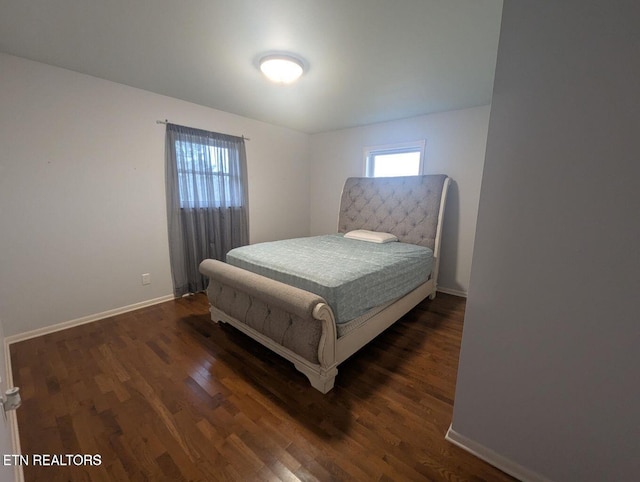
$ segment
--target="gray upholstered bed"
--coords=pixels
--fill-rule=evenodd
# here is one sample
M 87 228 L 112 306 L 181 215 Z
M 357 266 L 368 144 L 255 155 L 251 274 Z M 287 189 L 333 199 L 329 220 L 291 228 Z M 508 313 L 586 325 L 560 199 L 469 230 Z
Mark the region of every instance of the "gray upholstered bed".
M 313 387 L 326 394 L 333 387 L 338 365 L 400 318 L 425 298 L 435 296 L 440 253 L 442 221 L 449 179 L 445 174 L 389 178 L 348 178 L 341 197 L 338 228 L 339 234 L 360 229 L 394 234 L 400 242 L 429 248 L 433 256 L 430 272 L 420 284 L 405 295 L 375 307 L 347 323 L 336 323 L 336 317 L 329 303 L 320 295 L 220 261 L 207 259 L 200 264 L 200 271 L 209 277 L 208 295 L 212 320 L 227 322 L 292 362 L 296 368 L 307 376 Z

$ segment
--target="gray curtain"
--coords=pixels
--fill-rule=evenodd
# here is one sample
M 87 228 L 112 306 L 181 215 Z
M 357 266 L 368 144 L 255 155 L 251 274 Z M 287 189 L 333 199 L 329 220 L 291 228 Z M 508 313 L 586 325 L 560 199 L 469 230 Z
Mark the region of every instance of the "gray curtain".
M 210 132 L 172 124 L 166 124 L 166 173 L 167 207 L 170 258 L 175 296 L 204 291 L 208 280 L 198 272 L 200 261 L 211 258 L 224 261 L 229 249 L 248 244 L 248 206 L 246 156 L 243 138 Z

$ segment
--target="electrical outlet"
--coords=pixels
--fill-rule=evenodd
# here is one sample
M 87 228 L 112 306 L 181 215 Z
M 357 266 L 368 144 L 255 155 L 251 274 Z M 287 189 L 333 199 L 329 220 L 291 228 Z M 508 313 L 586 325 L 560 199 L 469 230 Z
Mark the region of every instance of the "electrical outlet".
M 150 273 L 146 273 L 142 274 L 142 283 L 143 285 L 147 285 L 151 284 L 151 277 Z

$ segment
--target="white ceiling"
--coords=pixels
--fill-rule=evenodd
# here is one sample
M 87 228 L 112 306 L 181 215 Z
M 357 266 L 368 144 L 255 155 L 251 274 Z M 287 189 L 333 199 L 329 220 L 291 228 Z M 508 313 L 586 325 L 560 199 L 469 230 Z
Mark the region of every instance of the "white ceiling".
M 256 119 L 310 133 L 319 132 L 449 110 L 488 104 L 491 100 L 502 0 L 49 0 L 0 0 L 0 51 Z M 263 54 L 278 51 L 292 52 L 304 58 L 309 70 L 292 86 L 271 85 L 258 70 L 257 61 Z

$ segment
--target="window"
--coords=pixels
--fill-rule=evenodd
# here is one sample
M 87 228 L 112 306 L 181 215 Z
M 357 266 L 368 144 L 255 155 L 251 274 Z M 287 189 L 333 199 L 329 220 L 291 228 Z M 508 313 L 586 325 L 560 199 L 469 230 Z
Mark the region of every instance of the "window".
M 399 144 L 369 147 L 364 148 L 365 164 L 365 175 L 368 177 L 389 177 L 402 176 L 421 175 L 423 171 L 423 163 L 425 147 L 425 140 Z
M 237 205 L 242 197 L 225 195 L 232 192 L 232 184 L 237 184 L 239 180 L 232 183 L 229 159 L 234 154 L 229 148 L 176 140 L 175 146 L 180 202 L 181 208 L 230 207 Z
M 242 206 L 246 198 L 246 181 L 244 177 L 247 169 L 242 166 L 246 163 L 243 138 L 205 131 L 167 123 L 167 155 L 171 156 L 167 166 L 171 175 L 171 181 L 179 207 L 185 209 L 220 208 L 230 208 Z
M 243 137 L 236 137 L 167 123 L 165 156 L 168 231 L 170 260 L 175 296 L 202 291 L 207 287 L 207 279 L 199 271 L 199 264 L 204 259 L 210 258 L 224 261 L 229 250 L 248 243 L 248 221 L 246 153 Z

